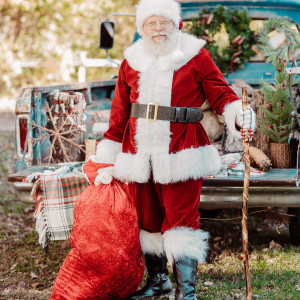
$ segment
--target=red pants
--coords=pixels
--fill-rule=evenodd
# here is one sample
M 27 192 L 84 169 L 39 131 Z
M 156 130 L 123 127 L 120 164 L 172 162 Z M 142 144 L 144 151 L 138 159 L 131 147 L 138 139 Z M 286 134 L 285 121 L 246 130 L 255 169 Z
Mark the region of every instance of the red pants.
M 152 233 L 161 232 L 162 234 L 169 229 L 176 227 L 187 227 L 195 229 L 199 229 L 199 224 L 200 216 L 198 210 L 202 185 L 202 179 L 192 180 L 184 182 L 180 182 L 168 184 L 161 184 L 151 181 L 147 183 L 129 183 L 129 187 L 131 191 L 137 210 L 140 228 Z

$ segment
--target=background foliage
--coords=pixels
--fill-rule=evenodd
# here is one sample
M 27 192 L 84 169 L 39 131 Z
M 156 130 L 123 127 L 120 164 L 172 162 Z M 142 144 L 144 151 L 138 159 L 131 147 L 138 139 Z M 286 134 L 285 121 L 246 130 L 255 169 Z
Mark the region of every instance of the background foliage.
M 251 48 L 255 43 L 256 41 L 254 33 L 250 28 L 251 19 L 247 15 L 246 10 L 232 10 L 219 4 L 212 13 L 208 7 L 204 7 L 197 19 L 192 19 L 192 23 L 188 29 L 193 34 L 200 38 L 206 39 L 207 43 L 205 46 L 210 52 L 215 62 L 223 73 L 229 73 L 241 68 L 248 62 L 249 58 L 255 55 L 255 53 Z M 221 34 L 224 29 L 228 36 L 227 44 L 220 47 L 217 42 L 216 35 Z
M 134 12 L 138 0 L 126 0 L 126 7 L 123 1 L 119 0 L 100 1 L 86 0 L 0 0 L 0 95 L 9 94 L 14 95 L 22 87 L 33 85 L 37 86 L 77 81 L 76 67 L 74 63 L 79 62 L 79 55 L 81 51 L 87 51 L 87 58 L 102 58 L 106 56 L 105 51 L 98 48 L 99 38 L 99 22 L 104 19 L 112 12 Z M 116 36 L 114 48 L 110 52 L 110 56 L 121 58 L 124 49 L 130 45 L 135 28 L 135 17 L 113 17 L 111 20 L 116 22 Z M 116 69 L 107 70 L 107 68 L 88 68 L 87 73 L 87 80 L 97 80 L 110 78 Z M 21 62 L 32 62 L 37 63 L 37 68 L 30 67 L 20 68 Z
M 260 82 L 260 87 L 267 105 L 261 107 L 265 117 L 258 116 L 258 130 L 270 138 L 273 143 L 287 143 L 289 139 L 289 136 L 292 130 L 295 119 L 292 113 L 293 111 L 293 107 L 290 100 L 289 87 L 289 75 L 285 72 L 286 66 L 286 58 L 275 57 L 270 53 L 270 58 L 274 67 L 277 71 L 275 76 L 276 82 L 271 85 L 265 82 L 262 78 Z M 293 79 L 291 83 L 293 85 L 294 81 Z

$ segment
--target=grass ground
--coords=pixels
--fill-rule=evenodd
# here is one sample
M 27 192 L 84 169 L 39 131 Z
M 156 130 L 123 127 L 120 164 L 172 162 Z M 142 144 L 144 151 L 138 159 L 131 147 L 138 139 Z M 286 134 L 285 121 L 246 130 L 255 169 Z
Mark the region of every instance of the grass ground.
M 69 251 L 69 241 L 53 242 L 50 247 L 49 255 L 45 254 L 42 248 L 38 244 L 38 237 L 34 230 L 34 207 L 23 203 L 19 202 L 7 180 L 7 174 L 14 172 L 13 163 L 14 146 L 13 133 L 2 131 L 0 143 L 0 262 L 0 299 L 49 299 L 51 289 L 57 273 L 64 259 Z M 279 225 L 273 222 L 259 219 L 253 216 L 248 220 L 249 234 L 250 264 L 253 299 L 300 299 L 300 247 L 294 247 L 289 243 L 288 228 L 284 225 Z M 201 220 L 201 227 L 211 233 L 209 255 L 206 263 L 198 267 L 197 294 L 197 299 L 245 299 L 245 284 L 242 255 L 241 226 L 239 220 L 223 221 Z M 237 212 L 233 209 L 219 214 L 216 218 L 225 218 L 235 216 Z

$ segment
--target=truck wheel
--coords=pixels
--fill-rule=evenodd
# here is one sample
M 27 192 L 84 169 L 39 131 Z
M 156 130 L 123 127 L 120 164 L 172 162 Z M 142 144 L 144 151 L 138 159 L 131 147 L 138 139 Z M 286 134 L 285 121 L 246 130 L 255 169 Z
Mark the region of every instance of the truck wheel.
M 288 208 L 288 213 L 296 216 L 291 220 L 291 221 L 289 225 L 290 237 L 290 239 L 293 245 L 300 245 L 300 208 L 296 207 L 292 207 L 294 208 Z

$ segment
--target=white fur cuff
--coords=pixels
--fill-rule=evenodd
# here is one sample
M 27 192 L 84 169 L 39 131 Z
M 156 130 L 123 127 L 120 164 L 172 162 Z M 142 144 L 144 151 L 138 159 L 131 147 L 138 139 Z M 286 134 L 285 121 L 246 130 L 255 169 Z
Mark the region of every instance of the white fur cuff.
M 119 153 L 121 153 L 122 149 L 122 144 L 111 140 L 105 139 L 104 138 L 97 146 L 96 155 L 93 161 L 99 163 L 109 163 L 114 164 L 116 160 Z
M 176 227 L 165 232 L 162 237 L 164 249 L 169 263 L 173 266 L 173 261 L 186 257 L 192 258 L 198 260 L 199 263 L 203 263 L 206 258 L 208 247 L 207 239 L 209 238 L 209 233 L 202 230 L 195 230 L 190 228 L 184 227 Z
M 142 249 L 143 254 L 154 254 L 160 256 L 163 254 L 162 240 L 161 233 L 151 233 L 141 229 L 139 237 L 140 237 L 141 251 Z

